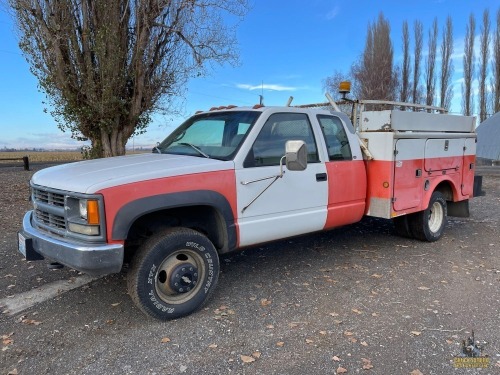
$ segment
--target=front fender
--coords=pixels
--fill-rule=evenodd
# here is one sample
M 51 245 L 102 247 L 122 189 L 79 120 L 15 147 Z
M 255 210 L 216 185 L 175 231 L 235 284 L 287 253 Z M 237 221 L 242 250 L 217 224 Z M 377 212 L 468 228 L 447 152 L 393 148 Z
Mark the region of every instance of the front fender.
M 121 207 L 118 211 L 114 219 L 112 229 L 112 238 L 115 240 L 125 240 L 133 223 L 141 217 L 147 214 L 168 209 L 195 206 L 207 206 L 215 208 L 221 214 L 224 219 L 227 232 L 229 249 L 235 249 L 237 244 L 237 234 L 234 215 L 229 201 L 220 193 L 208 190 L 193 191 L 170 193 L 141 198 L 130 202 Z

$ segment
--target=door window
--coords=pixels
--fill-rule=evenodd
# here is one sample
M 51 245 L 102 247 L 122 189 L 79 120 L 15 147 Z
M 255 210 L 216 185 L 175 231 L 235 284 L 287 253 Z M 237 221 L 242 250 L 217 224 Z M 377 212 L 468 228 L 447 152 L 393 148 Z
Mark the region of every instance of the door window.
M 328 151 L 329 159 L 330 161 L 343 160 L 352 160 L 352 154 L 348 138 L 340 118 L 335 116 L 319 115 L 317 117 L 322 129 Z
M 308 163 L 314 163 L 319 161 L 317 149 L 310 123 L 306 114 L 296 113 L 277 113 L 270 116 L 260 132 L 244 162 L 244 167 L 249 167 L 272 166 L 279 165 L 281 159 L 285 154 L 285 143 L 289 140 L 303 140 L 306 144 L 308 155 Z

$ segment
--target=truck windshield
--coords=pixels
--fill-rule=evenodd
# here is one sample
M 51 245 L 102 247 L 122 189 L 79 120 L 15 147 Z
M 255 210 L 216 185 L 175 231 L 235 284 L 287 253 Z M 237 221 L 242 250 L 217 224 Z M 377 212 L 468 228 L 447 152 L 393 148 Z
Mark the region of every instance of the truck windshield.
M 206 113 L 194 116 L 190 118 L 180 126 L 152 151 L 164 154 L 175 154 L 229 160 L 233 158 L 251 127 L 255 123 L 261 112 L 253 111 L 228 111 L 222 112 Z

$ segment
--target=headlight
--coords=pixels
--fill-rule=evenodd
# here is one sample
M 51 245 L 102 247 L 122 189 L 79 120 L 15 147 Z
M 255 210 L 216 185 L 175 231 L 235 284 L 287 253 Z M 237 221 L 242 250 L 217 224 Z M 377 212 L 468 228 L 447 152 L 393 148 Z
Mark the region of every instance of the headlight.
M 89 202 L 85 199 L 81 199 L 83 200 L 79 200 L 79 210 L 81 218 L 87 220 L 87 216 L 88 212 L 87 207 L 87 202 Z
M 101 222 L 100 218 L 99 199 L 75 198 L 70 197 L 67 201 L 66 211 L 68 223 L 68 229 L 69 231 L 85 235 L 95 236 L 100 235 L 100 226 Z
M 69 223 L 69 227 L 68 229 L 73 232 L 82 234 L 87 235 L 99 235 L 100 231 L 99 230 L 99 226 L 84 225 L 80 224 L 73 223 Z
M 97 200 L 93 200 L 81 199 L 79 202 L 79 210 L 81 218 L 85 219 L 88 224 L 97 225 L 100 223 L 99 212 L 99 206 Z

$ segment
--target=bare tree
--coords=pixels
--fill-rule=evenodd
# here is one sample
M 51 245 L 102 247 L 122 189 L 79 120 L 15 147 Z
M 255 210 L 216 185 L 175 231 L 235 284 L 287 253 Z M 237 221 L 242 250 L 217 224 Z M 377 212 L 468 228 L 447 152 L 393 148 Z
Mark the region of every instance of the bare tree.
M 499 112 L 500 110 L 500 9 L 498 9 L 496 17 L 496 29 L 494 35 L 493 43 L 492 76 L 492 96 L 493 100 L 492 109 L 494 113 Z
M 422 53 L 423 43 L 423 26 L 421 21 L 416 20 L 414 23 L 414 39 L 415 43 L 414 50 L 414 60 L 413 77 L 412 98 L 414 103 L 421 103 L 421 89 L 419 84 L 421 71 L 420 66 Z
M 434 103 L 436 80 L 435 70 L 437 47 L 438 29 L 437 18 L 435 18 L 433 22 L 432 27 L 429 31 L 428 50 L 428 55 L 426 59 L 426 63 L 425 78 L 426 84 L 425 88 L 426 96 L 426 105 L 433 105 Z
M 235 29 L 225 24 L 226 14 L 242 16 L 247 12 L 247 0 L 185 0 L 181 1 L 159 0 L 111 0 L 105 1 L 83 0 L 9 0 L 21 34 L 20 46 L 31 65 L 31 70 L 38 79 L 41 87 L 48 97 L 61 130 L 69 130 L 76 139 L 90 139 L 94 156 L 124 155 L 126 141 L 134 134 L 144 132 L 150 120 L 151 114 L 158 110 L 172 108 L 172 102 L 182 91 L 188 79 L 205 73 L 205 65 L 211 62 L 222 63 L 235 61 Z
M 487 104 L 488 100 L 487 99 L 487 83 L 486 83 L 488 71 L 487 70 L 489 59 L 490 25 L 489 11 L 486 8 L 483 13 L 483 20 L 481 28 L 480 50 L 479 73 L 479 121 L 482 122 L 487 118 L 488 111 Z
M 443 32 L 443 37 L 441 47 L 441 63 L 440 86 L 440 107 L 449 110 L 453 94 L 453 89 L 451 83 L 453 72 L 452 53 L 453 55 L 453 30 L 452 19 L 448 15 L 445 28 Z
M 410 45 L 410 40 L 408 22 L 404 20 L 402 28 L 402 40 L 403 60 L 401 69 L 400 92 L 400 102 L 407 102 L 411 95 L 411 85 L 410 81 L 411 71 Z
M 475 28 L 475 16 L 471 13 L 469 17 L 469 23 L 467 24 L 464 45 L 463 70 L 464 70 L 464 81 L 462 87 L 462 113 L 468 116 L 472 115 L 474 104 L 473 97 L 472 84 L 474 73 L 474 50 Z
M 390 38 L 390 26 L 388 22 L 381 12 L 376 23 L 368 25 L 367 36 L 364 51 L 358 63 L 353 66 L 352 70 L 352 74 L 357 82 L 358 92 L 356 92 L 357 97 L 361 99 L 377 99 L 394 100 L 396 92 L 397 82 L 397 77 L 393 68 L 393 47 Z

